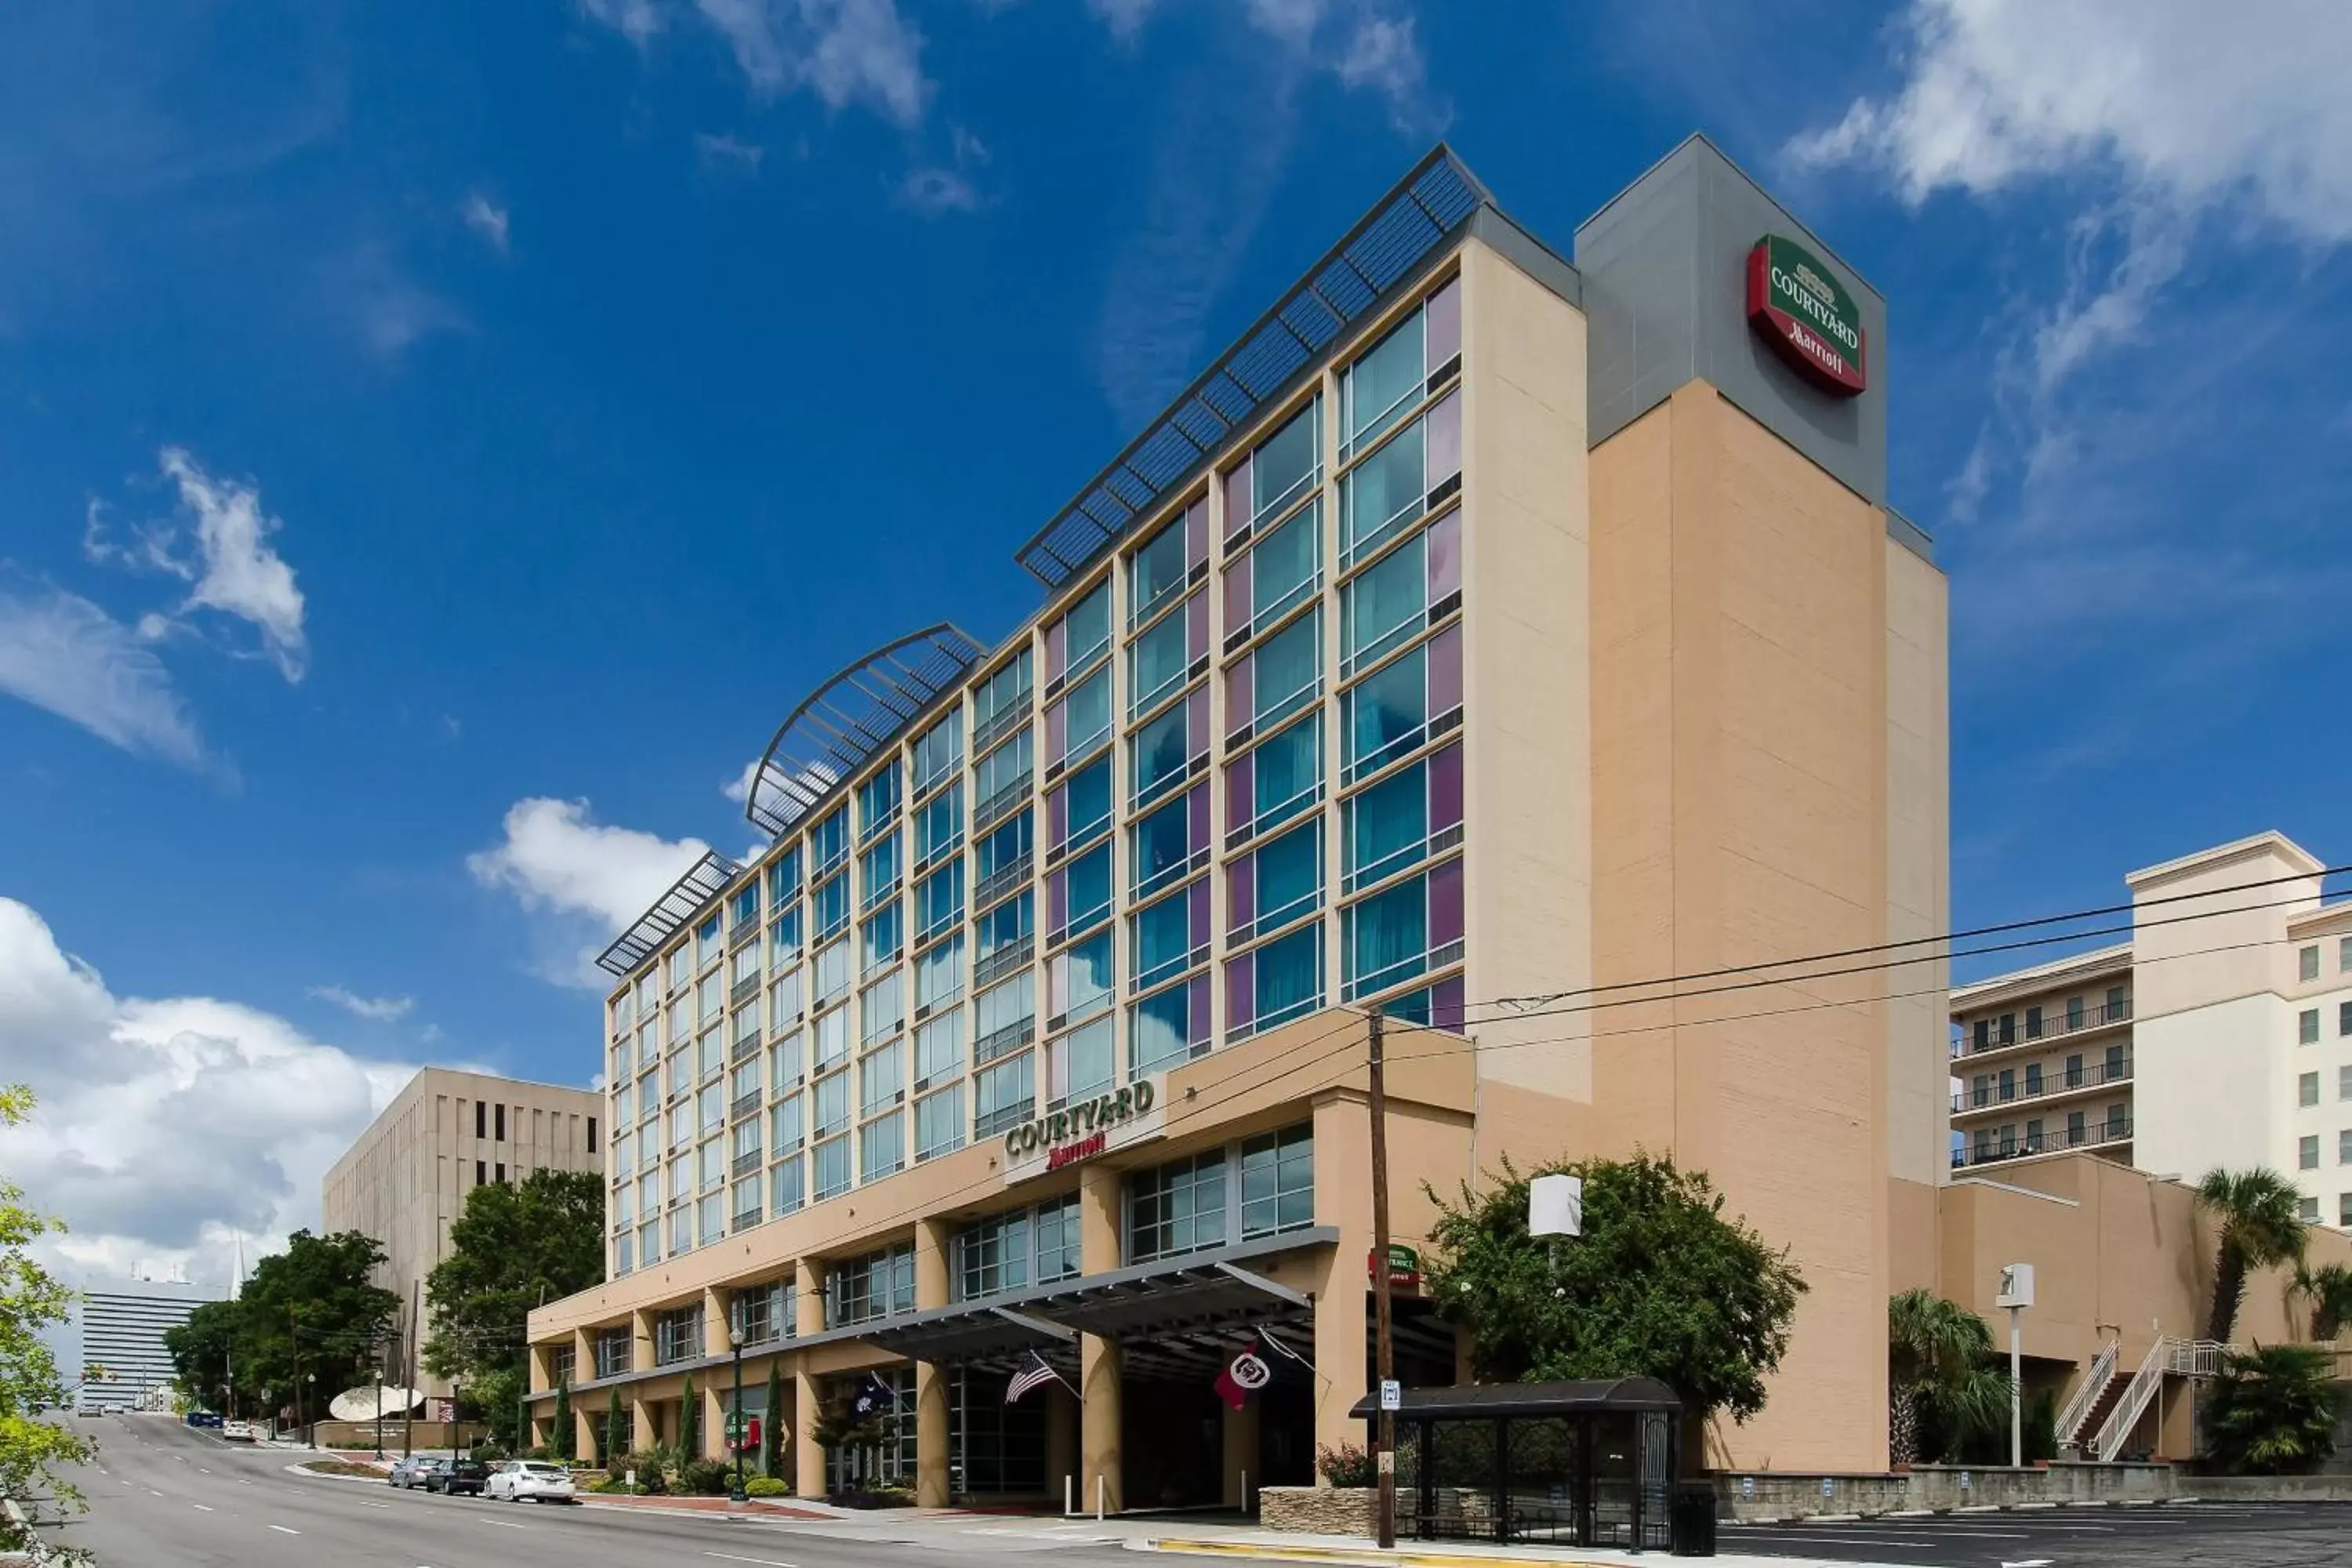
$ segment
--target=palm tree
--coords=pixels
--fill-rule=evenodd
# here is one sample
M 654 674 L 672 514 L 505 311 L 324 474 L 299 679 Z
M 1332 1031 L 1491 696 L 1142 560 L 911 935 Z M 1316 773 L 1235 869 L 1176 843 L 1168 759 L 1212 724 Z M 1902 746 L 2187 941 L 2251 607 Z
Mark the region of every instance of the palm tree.
M 2312 1302 L 2310 1338 L 2316 1342 L 2333 1342 L 2347 1323 L 2352 1323 L 2352 1267 L 2341 1262 L 2323 1265 L 2315 1270 L 2298 1265 L 2291 1290 Z
M 2330 1353 L 2314 1345 L 2256 1345 L 2252 1352 L 2225 1354 L 2204 1411 L 2210 1457 L 2229 1473 L 2292 1473 L 2314 1470 L 2334 1452 L 2336 1405 Z
M 2305 1249 L 2305 1229 L 2299 1215 L 2300 1191 L 2284 1176 L 2260 1166 L 2235 1173 L 2217 1167 L 2206 1174 L 2196 1189 L 2196 1205 L 2215 1215 L 2220 1230 L 2212 1301 L 2206 1338 L 2227 1344 L 2231 1337 L 2250 1272 L 2285 1262 L 2302 1263 Z
M 1890 1443 L 1893 1463 L 1945 1457 L 1970 1438 L 2000 1428 L 2009 1413 L 2009 1377 L 1998 1365 L 1990 1330 L 1978 1314 L 1928 1289 L 1917 1287 L 1892 1298 L 1889 1304 Z

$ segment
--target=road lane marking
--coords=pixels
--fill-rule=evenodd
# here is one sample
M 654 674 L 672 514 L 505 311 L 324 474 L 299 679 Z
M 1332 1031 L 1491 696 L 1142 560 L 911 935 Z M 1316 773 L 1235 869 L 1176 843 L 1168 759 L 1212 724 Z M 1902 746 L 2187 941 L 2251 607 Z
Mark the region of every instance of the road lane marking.
M 191 1505 L 196 1510 L 202 1511 L 215 1511 L 210 1506 L 198 1503 Z
M 794 1568 L 794 1565 L 779 1560 L 760 1559 L 707 1551 L 704 1555 L 717 1559 L 737 1563 L 763 1565 L 763 1568 Z
M 156 1498 L 162 1498 L 164 1494 L 151 1489 L 150 1495 Z
M 273 1523 L 267 1526 L 269 1530 L 291 1535 L 300 1535 L 300 1531 Z
M 382 1510 L 388 1510 L 393 1506 L 386 1503 L 374 1501 L 362 1500 L 360 1506 Z
M 495 1520 L 482 1520 L 478 1522 L 505 1528 L 522 1529 L 529 1528 L 521 1523 L 512 1521 Z

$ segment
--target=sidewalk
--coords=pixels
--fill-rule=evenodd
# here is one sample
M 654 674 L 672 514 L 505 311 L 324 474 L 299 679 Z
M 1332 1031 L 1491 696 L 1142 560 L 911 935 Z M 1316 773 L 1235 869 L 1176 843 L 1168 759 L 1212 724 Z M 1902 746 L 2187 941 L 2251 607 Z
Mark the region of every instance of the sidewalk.
M 1663 1551 L 1639 1553 L 1612 1550 L 1533 1546 L 1494 1546 L 1475 1542 L 1401 1542 L 1394 1551 L 1382 1552 L 1368 1539 L 1280 1532 L 1250 1528 L 1210 1527 L 1177 1531 L 1162 1525 L 1151 1536 L 1129 1539 L 1128 1549 L 1263 1562 L 1363 1565 L 1367 1568 L 1494 1568 L 1497 1564 L 1591 1565 L 1594 1568 L 1651 1568 L 1671 1560 Z M 1879 1568 L 1853 1559 L 1811 1559 L 1783 1555 L 1763 1556 L 1721 1552 L 1710 1561 L 1726 1568 Z

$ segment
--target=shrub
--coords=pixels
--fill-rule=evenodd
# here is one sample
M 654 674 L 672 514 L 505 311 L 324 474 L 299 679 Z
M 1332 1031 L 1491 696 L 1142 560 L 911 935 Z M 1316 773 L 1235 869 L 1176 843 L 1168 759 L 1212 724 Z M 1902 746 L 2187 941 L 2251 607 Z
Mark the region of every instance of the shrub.
M 475 1444 L 470 1450 L 470 1457 L 489 1465 L 504 1463 L 511 1457 L 508 1450 L 495 1442 L 486 1440 Z
M 688 1462 L 682 1468 L 683 1490 L 692 1495 L 709 1496 L 727 1495 L 730 1489 L 733 1473 L 731 1465 L 716 1459 L 698 1458 Z
M 1364 1449 L 1352 1444 L 1343 1443 L 1336 1446 L 1327 1445 L 1318 1447 L 1317 1469 L 1333 1487 L 1358 1488 L 1373 1486 L 1376 1481 L 1376 1466 L 1372 1456 Z
M 2330 1352 L 2308 1345 L 2257 1345 L 2250 1352 L 2225 1351 L 2205 1409 L 2207 1437 L 2210 1457 L 2225 1470 L 2238 1474 L 2304 1473 L 2315 1469 L 2333 1454 L 2337 1402 Z
M 790 1495 L 791 1489 L 785 1482 L 778 1478 L 765 1475 L 753 1477 L 747 1481 L 745 1489 L 748 1496 L 754 1498 L 773 1498 Z
M 626 1491 L 625 1476 L 634 1471 L 638 1484 L 637 1495 L 662 1495 L 666 1490 L 666 1475 L 667 1468 L 659 1450 L 654 1449 L 629 1453 L 619 1457 L 608 1473 L 615 1477 L 615 1489 Z

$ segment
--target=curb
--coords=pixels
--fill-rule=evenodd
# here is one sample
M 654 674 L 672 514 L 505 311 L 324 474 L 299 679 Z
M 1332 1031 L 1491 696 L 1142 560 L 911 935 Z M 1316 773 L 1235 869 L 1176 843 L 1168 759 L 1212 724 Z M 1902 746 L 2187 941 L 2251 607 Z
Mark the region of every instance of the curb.
M 309 1468 L 307 1463 L 299 1462 L 280 1467 L 284 1472 L 302 1479 L 381 1486 L 387 1484 L 383 1474 L 364 1477 L 359 1476 L 338 1475 Z
M 1384 1552 L 1374 1546 L 1318 1548 L 1218 1541 L 1197 1538 L 1146 1538 L 1139 1549 L 1289 1563 L 1402 1565 L 1405 1568 L 1492 1568 L 1498 1563 L 1539 1562 L 1546 1568 L 1611 1568 L 1607 1564 L 1570 1557 L 1513 1559 L 1480 1554 L 1397 1551 Z

